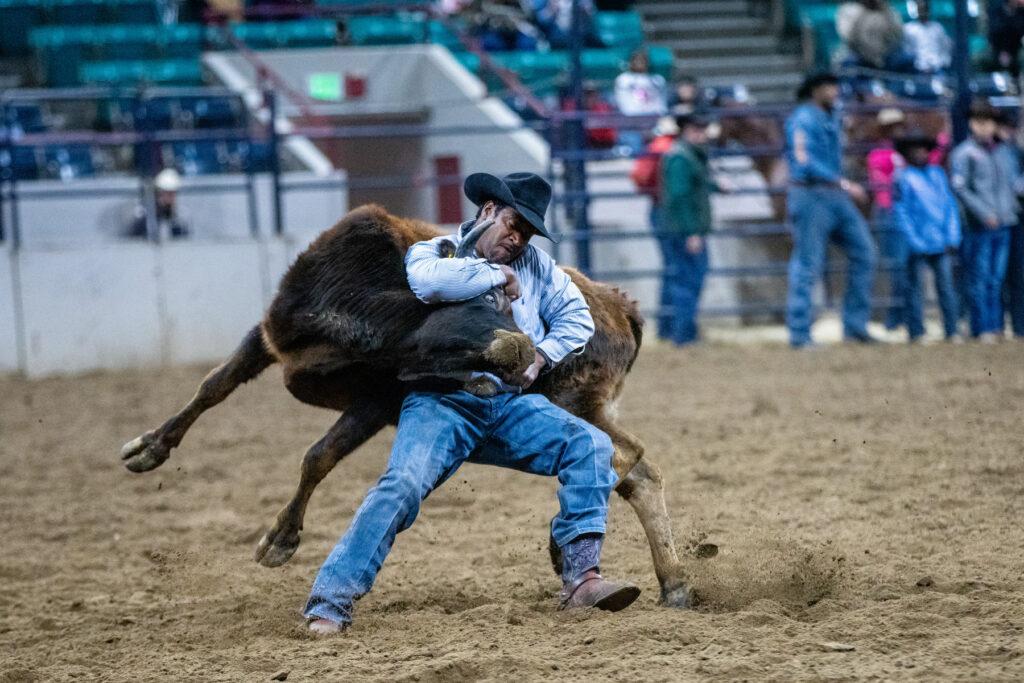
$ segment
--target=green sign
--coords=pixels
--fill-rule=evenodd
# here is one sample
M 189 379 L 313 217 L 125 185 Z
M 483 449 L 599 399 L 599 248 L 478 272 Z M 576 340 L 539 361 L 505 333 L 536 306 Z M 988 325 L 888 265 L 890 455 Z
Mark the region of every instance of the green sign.
M 309 75 L 308 82 L 308 93 L 310 97 L 317 100 L 332 101 L 341 101 L 343 97 L 342 84 L 341 76 L 336 73 L 314 73 Z

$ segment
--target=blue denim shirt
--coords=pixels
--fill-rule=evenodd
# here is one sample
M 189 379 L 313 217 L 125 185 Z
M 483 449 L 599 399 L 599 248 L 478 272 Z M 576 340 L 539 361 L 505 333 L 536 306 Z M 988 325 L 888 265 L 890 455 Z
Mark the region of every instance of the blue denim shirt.
M 906 239 L 911 252 L 915 254 L 940 254 L 948 248 L 957 248 L 961 241 L 961 230 L 958 207 L 944 170 L 935 164 L 922 168 L 907 166 L 897 175 L 894 185 L 893 217 L 895 226 Z
M 528 245 L 522 255 L 510 264 L 520 283 L 521 297 L 512 304 L 513 317 L 520 330 L 528 336 L 548 362 L 549 369 L 570 355 L 581 353 L 594 332 L 594 324 L 588 305 L 581 292 L 564 271 L 557 267 L 550 256 L 533 245 Z M 419 299 L 426 303 L 467 300 L 480 295 L 493 288 L 505 284 L 505 277 L 498 266 L 480 258 L 442 258 L 439 254 L 439 243 L 446 239 L 457 243 L 476 221 L 466 221 L 456 234 L 413 244 L 406 254 L 405 263 L 410 288 Z
M 796 108 L 785 123 L 785 153 L 791 180 L 798 183 L 809 184 L 823 183 L 832 184 L 840 182 L 842 174 L 842 147 L 838 112 L 829 113 L 813 103 L 806 103 Z

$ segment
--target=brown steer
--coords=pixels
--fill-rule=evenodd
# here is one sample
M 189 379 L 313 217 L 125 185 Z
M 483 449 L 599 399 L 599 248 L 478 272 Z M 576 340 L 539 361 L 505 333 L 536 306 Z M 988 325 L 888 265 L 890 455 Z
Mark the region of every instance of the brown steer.
M 396 424 L 407 387 L 403 380 L 424 376 L 466 378 L 470 371 L 487 370 L 508 378 L 520 375 L 535 357 L 530 340 L 517 330 L 498 289 L 469 301 L 433 307 L 421 303 L 409 290 L 402 257 L 411 245 L 441 234 L 435 226 L 393 216 L 372 204 L 354 210 L 318 238 L 288 270 L 262 323 L 252 329 L 232 356 L 205 378 L 191 402 L 164 424 L 124 445 L 121 454 L 129 471 L 146 472 L 163 463 L 201 413 L 223 401 L 239 385 L 250 380 L 276 361 L 283 365 L 286 388 L 302 402 L 343 412 L 336 424 L 304 454 L 298 489 L 256 549 L 256 560 L 267 567 L 285 563 L 298 548 L 305 510 L 313 490 L 340 460 L 388 424 Z M 658 468 L 644 457 L 641 441 L 614 423 L 613 407 L 640 347 L 642 320 L 634 302 L 614 288 L 593 281 L 568 267 L 564 269 L 589 303 L 596 330 L 583 354 L 565 360 L 531 386 L 556 404 L 607 432 L 615 447 L 613 464 L 620 480 L 616 490 L 634 507 L 648 537 L 664 605 L 690 607 L 694 597 L 677 557 Z M 562 569 L 557 545 L 549 544 L 556 573 Z

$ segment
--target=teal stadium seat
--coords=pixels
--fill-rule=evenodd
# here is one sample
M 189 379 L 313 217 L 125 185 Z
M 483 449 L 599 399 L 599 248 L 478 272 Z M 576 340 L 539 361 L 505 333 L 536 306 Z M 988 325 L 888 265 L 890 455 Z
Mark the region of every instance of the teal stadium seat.
M 49 23 L 69 26 L 92 25 L 103 22 L 107 4 L 106 0 L 49 0 L 50 8 Z
M 611 11 L 597 12 L 594 17 L 594 29 L 598 42 L 606 48 L 619 48 L 629 50 L 634 50 L 644 42 L 644 34 L 642 20 L 640 14 L 634 11 L 615 12 Z
M 429 20 L 427 27 L 427 36 L 430 43 L 444 46 L 453 52 L 463 51 L 465 47 L 454 32 L 443 23 L 437 20 Z M 449 21 L 458 21 L 454 19 Z
M 240 40 L 253 49 L 277 49 L 333 46 L 337 41 L 337 26 L 335 21 L 327 19 L 309 19 L 296 21 L 280 22 L 239 23 L 231 24 L 229 30 Z M 211 42 L 226 47 L 223 37 L 218 29 L 211 27 Z
M 352 45 L 363 46 L 411 44 L 424 42 L 429 37 L 429 29 L 424 19 L 413 15 L 395 15 L 391 16 L 358 16 L 349 18 L 346 22 L 346 27 L 349 41 Z
M 28 55 L 30 51 L 29 35 L 31 30 L 42 23 L 44 19 L 44 11 L 41 4 L 32 0 L 0 0 L 0 54 L 9 57 L 19 57 Z
M 83 83 L 93 85 L 131 86 L 141 83 L 157 85 L 200 85 L 202 81 L 202 71 L 198 60 L 139 60 L 135 61 L 113 61 L 84 63 L 80 68 L 80 78 Z

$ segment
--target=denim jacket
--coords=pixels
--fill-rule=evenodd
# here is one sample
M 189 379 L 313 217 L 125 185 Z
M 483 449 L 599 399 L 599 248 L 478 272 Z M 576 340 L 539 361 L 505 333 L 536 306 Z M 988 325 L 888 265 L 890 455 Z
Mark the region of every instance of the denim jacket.
M 961 240 L 961 231 L 958 208 L 943 169 L 935 164 L 921 168 L 909 166 L 898 172 L 894 186 L 893 223 L 905 238 L 912 254 L 940 254 L 948 248 L 957 248 Z
M 532 245 L 527 245 L 523 254 L 510 264 L 521 285 L 521 297 L 512 304 L 513 316 L 518 327 L 529 337 L 546 360 L 549 369 L 570 355 L 581 353 L 594 332 L 594 323 L 587 303 L 579 289 L 549 255 Z M 441 258 L 438 249 L 439 243 L 446 239 L 458 243 L 476 221 L 464 222 L 456 235 L 436 238 L 415 244 L 407 252 L 405 262 L 410 289 L 424 303 L 467 300 L 480 295 L 494 287 L 505 284 L 505 277 L 498 266 L 480 258 Z
M 791 180 L 796 183 L 805 184 L 838 184 L 842 175 L 842 155 L 841 132 L 838 114 L 834 112 L 830 114 L 814 103 L 805 103 L 795 109 L 785 123 L 785 153 Z

